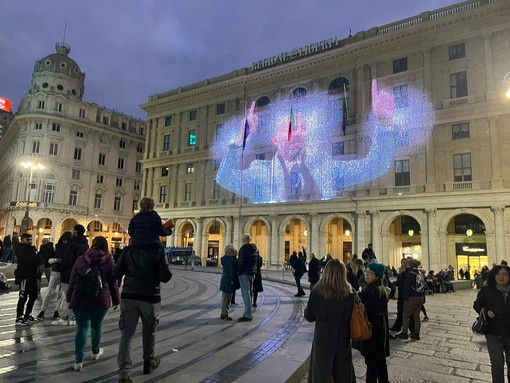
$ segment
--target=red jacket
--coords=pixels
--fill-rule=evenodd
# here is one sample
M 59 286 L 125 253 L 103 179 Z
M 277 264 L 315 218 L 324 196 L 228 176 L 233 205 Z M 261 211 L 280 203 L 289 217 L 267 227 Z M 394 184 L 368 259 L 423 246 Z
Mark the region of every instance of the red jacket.
M 84 255 L 79 257 L 73 267 L 71 274 L 69 286 L 67 292 L 67 301 L 71 310 L 76 308 L 92 310 L 101 309 L 109 309 L 113 303 L 114 307 L 120 303 L 119 291 L 117 283 L 117 279 L 113 277 L 112 272 L 114 265 L 113 258 L 107 253 L 95 248 L 90 248 Z M 98 259 L 100 263 L 100 269 L 103 288 L 100 294 L 96 297 L 85 297 L 81 296 L 75 292 L 75 285 L 78 274 L 78 270 L 84 269 L 89 267 L 91 263 L 96 262 Z

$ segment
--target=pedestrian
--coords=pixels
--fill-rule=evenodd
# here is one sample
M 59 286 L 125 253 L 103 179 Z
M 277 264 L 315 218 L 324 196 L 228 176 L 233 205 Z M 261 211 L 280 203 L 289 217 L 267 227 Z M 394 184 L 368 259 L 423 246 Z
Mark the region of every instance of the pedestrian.
M 402 258 L 400 267 L 398 272 L 397 279 L 397 314 L 396 319 L 393 325 L 390 330 L 397 333 L 401 331 L 403 319 L 404 295 L 404 283 L 405 275 L 408 271 L 408 258 Z
M 10 281 L 9 283 L 4 273 L 0 272 L 0 291 L 6 291 L 10 289 L 11 287 Z
M 364 264 L 362 259 L 357 258 L 352 262 L 352 267 L 350 271 L 348 269 L 348 280 L 351 285 L 355 291 L 360 291 L 359 281 L 363 275 L 364 269 Z
M 195 267 L 195 261 L 196 255 L 194 250 L 192 250 L 191 259 L 191 271 L 194 271 Z
M 38 296 L 38 287 L 37 280 L 42 272 L 42 259 L 37 253 L 36 249 L 32 244 L 32 236 L 26 233 L 21 235 L 21 241 L 17 247 L 17 251 L 18 263 L 14 273 L 15 275 L 15 284 L 19 285 L 19 299 L 17 305 L 15 325 L 26 325 L 37 320 L 31 314 L 35 302 Z
M 73 236 L 64 250 L 63 258 L 62 258 L 60 275 L 61 281 L 59 292 L 59 300 L 56 309 L 61 315 L 59 318 L 51 322 L 51 325 L 75 325 L 75 321 L 72 315 L 69 315 L 69 309 L 67 303 L 67 291 L 69 284 L 72 270 L 77 259 L 81 256 L 85 254 L 89 247 L 87 239 L 84 235 L 85 229 L 83 225 L 78 224 L 73 227 Z
M 466 280 L 470 280 L 471 279 L 471 275 L 469 269 L 467 269 L 464 273 L 464 277 Z
M 423 303 L 426 283 L 421 273 L 418 269 L 420 262 L 415 259 L 408 260 L 409 270 L 404 274 L 403 289 L 403 298 L 404 304 L 403 309 L 402 332 L 396 336 L 399 338 L 406 340 L 408 339 L 408 332 L 410 324 L 410 317 L 414 317 L 414 330 L 411 334 L 411 339 L 416 340 L 420 340 L 421 321 L 420 317 L 420 313 Z
M 73 235 L 71 232 L 64 232 L 57 243 L 54 254 L 51 258 L 48 259 L 48 263 L 51 267 L 51 271 L 47 290 L 41 306 L 41 310 L 37 317 L 38 320 L 45 320 L 45 312 L 51 300 L 58 296 L 59 294 L 61 280 L 60 276 L 61 262 L 66 248 Z M 52 319 L 56 321 L 60 318 L 58 307 L 61 303 L 57 301 L 55 311 Z M 64 305 L 67 300 L 63 300 Z
M 303 266 L 303 264 L 296 251 L 293 251 L 293 252 L 289 260 L 290 265 L 293 269 L 293 273 L 298 291 L 297 292 L 294 296 L 297 297 L 301 297 L 305 295 L 306 295 L 301 285 L 301 279 L 304 273 Z
M 459 273 L 459 279 L 462 279 L 460 280 L 464 279 L 464 275 L 465 275 L 463 268 L 460 268 Z
M 6 264 L 7 263 L 10 261 L 11 261 L 12 253 L 11 255 L 12 249 L 12 242 L 11 237 L 12 236 L 8 235 L 4 237 L 3 248 L 3 260 Z
M 257 259 L 256 263 L 257 269 L 254 279 L 253 286 L 253 302 L 252 306 L 253 308 L 257 308 L 257 303 L 258 293 L 263 291 L 262 279 L 261 270 L 263 263 L 262 257 L 259 255 L 257 255 Z
M 388 297 L 387 291 L 382 281 L 386 268 L 382 263 L 373 262 L 368 264 L 365 270 L 365 279 L 367 283 L 360 295 L 368 317 L 368 321 L 372 324 L 372 339 L 362 342 L 361 352 L 365 359 L 365 363 L 367 367 L 366 378 L 366 383 L 388 383 L 388 373 L 386 359 L 389 355 L 389 344 Z
M 75 371 L 82 371 L 89 328 L 91 333 L 91 341 L 92 359 L 97 361 L 102 355 L 104 350 L 101 344 L 103 320 L 112 304 L 115 311 L 119 303 L 119 292 L 117 282 L 113 274 L 114 261 L 108 250 L 108 243 L 105 237 L 99 236 L 93 239 L 91 248 L 83 255 L 78 258 L 73 267 L 67 291 L 67 302 L 69 302 L 69 309 L 72 309 L 76 320 L 75 347 L 75 362 L 73 366 Z M 91 276 L 96 271 L 97 273 L 93 282 Z
M 136 247 L 130 246 L 124 248 L 119 261 L 114 268 L 114 278 L 121 279 L 124 275 L 121 297 L 121 309 L 119 321 L 119 327 L 121 331 L 117 361 L 120 383 L 132 383 L 130 376 L 132 363 L 131 358 L 131 343 L 137 327 L 138 321 L 141 317 L 142 326 L 143 368 L 143 374 L 149 374 L 160 365 L 160 359 L 155 356 L 156 330 L 159 323 L 159 318 L 161 307 L 161 283 L 167 283 L 172 277 L 167 258 L 164 252 L 154 252 L 148 253 Z
M 244 306 L 244 313 L 242 317 L 238 318 L 238 322 L 249 322 L 253 319 L 251 307 L 252 303 L 252 290 L 254 277 L 257 270 L 257 266 L 256 264 L 259 253 L 256 245 L 251 243 L 251 235 L 247 233 L 243 235 L 242 240 L 243 244 L 239 250 L 238 267 L 238 272 Z
M 308 383 L 322 383 L 326 382 L 347 383 L 356 383 L 356 378 L 353 365 L 350 332 L 350 324 L 354 302 L 352 288 L 347 280 L 346 267 L 342 261 L 334 259 L 327 263 L 320 280 L 311 292 L 304 314 L 305 319 L 310 322 L 315 322 L 315 327 L 309 366 Z
M 230 321 L 233 319 L 228 315 L 231 301 L 232 293 L 235 292 L 236 278 L 238 281 L 237 270 L 237 260 L 236 258 L 237 252 L 232 244 L 230 244 L 225 247 L 225 254 L 221 259 L 222 271 L 220 283 L 220 290 L 222 293 L 222 301 L 220 319 Z
M 474 310 L 481 316 L 483 311 L 488 321 L 488 326 L 486 337 L 487 347 L 491 364 L 492 381 L 495 383 L 504 383 L 505 379 L 504 374 L 505 360 L 507 369 L 507 378 L 510 382 L 510 301 L 509 297 L 510 287 L 510 267 L 503 265 L 496 265 L 490 270 L 487 280 L 487 285 L 482 287 L 479 292 L 473 306 Z
M 48 283 L 49 283 L 52 266 L 48 262 L 49 258 L 54 258 L 55 253 L 54 244 L 47 238 L 43 238 L 39 250 L 39 254 L 43 261 L 43 268 L 44 274 Z
M 312 290 L 318 282 L 320 278 L 320 269 L 321 271 L 320 261 L 316 258 L 315 253 L 312 252 L 310 255 L 310 261 L 308 267 L 308 280 L 310 284 L 310 290 Z

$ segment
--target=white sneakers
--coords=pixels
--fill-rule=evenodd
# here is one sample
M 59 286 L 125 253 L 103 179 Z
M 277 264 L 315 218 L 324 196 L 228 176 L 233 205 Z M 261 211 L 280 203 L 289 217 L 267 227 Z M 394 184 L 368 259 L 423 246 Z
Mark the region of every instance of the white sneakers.
M 76 325 L 76 322 L 74 318 L 70 318 L 64 317 L 63 318 L 59 318 L 51 322 L 51 325 L 74 326 Z
M 74 363 L 73 368 L 76 371 L 82 371 L 83 367 L 83 363 Z
M 103 355 L 104 351 L 104 349 L 103 348 L 99 348 L 99 350 L 97 354 L 92 353 L 92 358 L 93 360 L 97 360 Z

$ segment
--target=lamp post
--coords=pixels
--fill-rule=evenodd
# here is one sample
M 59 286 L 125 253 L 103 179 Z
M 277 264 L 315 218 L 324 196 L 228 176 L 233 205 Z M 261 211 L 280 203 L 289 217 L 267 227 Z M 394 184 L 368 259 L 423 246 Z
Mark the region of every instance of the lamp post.
M 30 199 L 30 195 L 32 183 L 33 175 L 34 171 L 44 169 L 44 165 L 40 162 L 38 158 L 33 158 L 35 159 L 30 159 L 26 161 L 21 162 L 21 166 L 25 169 L 29 169 L 29 182 L 27 188 L 27 193 L 25 214 L 22 220 L 21 225 L 21 234 L 27 233 L 28 229 L 29 219 Z

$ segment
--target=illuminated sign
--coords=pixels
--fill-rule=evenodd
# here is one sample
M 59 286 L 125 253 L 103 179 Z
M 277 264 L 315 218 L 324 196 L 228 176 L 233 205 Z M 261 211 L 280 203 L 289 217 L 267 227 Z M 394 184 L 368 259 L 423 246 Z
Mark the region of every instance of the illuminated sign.
M 456 251 L 457 255 L 487 255 L 487 248 L 485 243 L 456 243 Z
M 27 202 L 21 201 L 11 201 L 10 204 L 11 207 L 27 208 Z M 30 202 L 29 205 L 30 208 L 35 208 L 39 206 L 40 205 L 36 202 Z
M 3 111 L 10 112 L 11 110 L 11 100 L 4 98 L 0 97 L 0 110 L 5 110 Z

